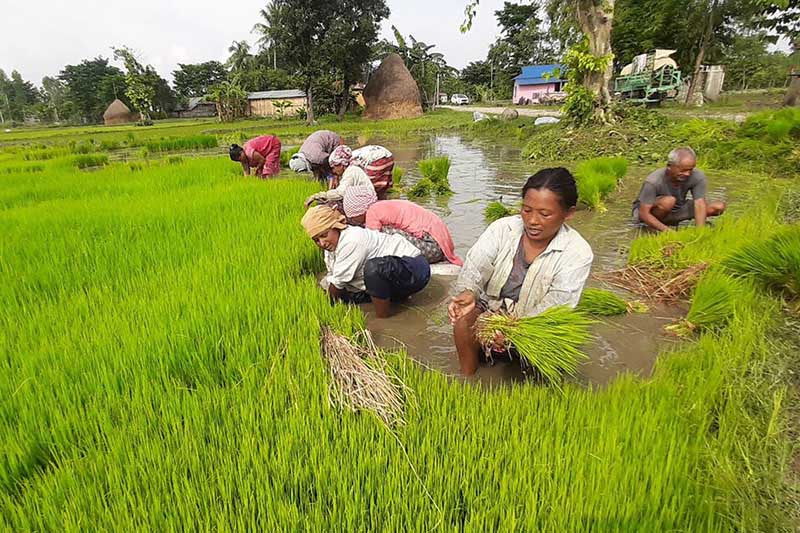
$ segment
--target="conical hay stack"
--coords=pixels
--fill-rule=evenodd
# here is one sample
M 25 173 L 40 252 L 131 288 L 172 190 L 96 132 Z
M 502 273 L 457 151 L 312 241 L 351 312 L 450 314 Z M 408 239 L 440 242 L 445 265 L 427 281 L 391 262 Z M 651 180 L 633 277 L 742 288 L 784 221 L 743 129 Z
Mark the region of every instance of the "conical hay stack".
M 383 61 L 380 66 L 371 77 L 363 92 L 366 103 L 365 118 L 370 119 L 383 119 L 414 118 L 422 115 L 421 99 L 418 86 L 398 54 L 390 54 Z

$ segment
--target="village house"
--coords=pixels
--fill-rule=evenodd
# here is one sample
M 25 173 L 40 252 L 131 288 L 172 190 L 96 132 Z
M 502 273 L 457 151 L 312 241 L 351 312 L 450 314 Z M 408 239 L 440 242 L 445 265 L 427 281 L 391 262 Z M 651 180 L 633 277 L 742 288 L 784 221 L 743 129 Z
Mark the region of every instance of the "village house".
M 520 104 L 535 103 L 539 101 L 548 94 L 561 92 L 566 80 L 559 75 L 564 69 L 563 65 L 557 64 L 548 64 L 544 65 L 538 65 L 524 66 L 520 75 L 514 78 L 513 103 Z
M 207 101 L 202 97 L 191 97 L 185 105 L 179 105 L 176 109 L 176 113 L 179 118 L 194 118 L 213 117 L 217 115 L 216 106 L 213 101 Z
M 299 109 L 304 108 L 306 104 L 306 96 L 304 91 L 300 90 L 274 90 L 270 91 L 262 91 L 249 93 L 248 98 L 248 114 L 252 116 L 265 117 L 281 116 L 281 104 L 275 105 L 279 102 L 288 102 L 282 112 L 283 116 L 290 117 L 294 117 Z

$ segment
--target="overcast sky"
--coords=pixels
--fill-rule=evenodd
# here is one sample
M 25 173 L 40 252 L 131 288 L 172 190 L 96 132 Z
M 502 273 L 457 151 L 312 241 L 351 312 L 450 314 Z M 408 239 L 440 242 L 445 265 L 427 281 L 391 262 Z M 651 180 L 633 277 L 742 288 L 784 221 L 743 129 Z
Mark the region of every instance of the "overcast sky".
M 248 40 L 252 45 L 257 38 L 249 32 L 258 20 L 258 11 L 266 5 L 266 0 L 235 0 L 221 3 L 217 0 L 138 0 L 132 1 L 108 0 L 44 1 L 0 0 L 0 67 L 8 74 L 17 69 L 25 78 L 39 85 L 43 76 L 57 74 L 63 66 L 100 55 L 111 57 L 111 46 L 128 45 L 138 53 L 142 62 L 153 65 L 162 76 L 170 80 L 177 63 L 193 63 L 211 60 L 225 61 L 228 56 L 227 48 L 233 40 Z M 494 12 L 502 6 L 502 0 L 482 0 L 478 17 L 471 31 L 464 35 L 458 32 L 467 0 L 387 0 L 392 13 L 384 25 L 382 35 L 392 39 L 391 24 L 395 25 L 404 35 L 412 34 L 417 40 L 436 45 L 435 51 L 443 52 L 449 64 L 461 69 L 470 61 L 484 59 L 488 48 L 498 33 Z

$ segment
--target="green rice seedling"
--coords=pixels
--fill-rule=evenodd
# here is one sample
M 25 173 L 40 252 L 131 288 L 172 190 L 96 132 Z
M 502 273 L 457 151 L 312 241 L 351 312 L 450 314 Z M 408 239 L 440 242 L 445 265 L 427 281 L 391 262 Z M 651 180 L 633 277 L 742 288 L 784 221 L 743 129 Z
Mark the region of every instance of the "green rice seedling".
M 800 297 L 800 226 L 793 225 L 787 227 L 769 238 L 750 243 L 746 245 L 722 262 L 723 267 L 736 276 L 754 280 L 762 286 L 770 290 L 781 292 L 790 299 L 796 299 Z
M 476 325 L 477 336 L 485 342 L 490 343 L 498 330 L 513 347 L 551 383 L 558 384 L 563 373 L 575 376 L 579 363 L 588 358 L 579 348 L 590 339 L 589 326 L 594 322 L 585 315 L 566 306 L 558 306 L 549 309 L 536 316 L 520 318 L 498 313 L 484 313 Z
M 611 316 L 625 314 L 629 311 L 628 303 L 622 298 L 616 294 L 607 290 L 591 288 L 584 289 L 579 303 L 576 309 L 589 315 L 596 316 Z
M 627 162 L 622 158 L 603 157 L 594 159 L 581 163 L 576 167 L 575 174 L 580 202 L 590 208 L 605 211 L 603 201 L 610 193 L 614 191 L 627 171 Z
M 108 164 L 108 157 L 106 154 L 95 153 L 91 154 L 82 154 L 74 156 L 72 160 L 74 166 L 80 169 L 83 169 L 91 167 L 100 167 Z
M 415 183 L 408 191 L 408 195 L 412 197 L 421 197 L 429 195 L 435 189 L 435 185 L 430 179 L 426 178 L 422 178 Z
M 484 218 L 487 223 L 491 223 L 502 218 L 516 214 L 516 212 L 499 201 L 492 201 L 484 208 Z
M 680 336 L 686 336 L 696 331 L 717 330 L 727 325 L 734 316 L 736 300 L 743 293 L 744 288 L 739 281 L 719 270 L 708 270 L 700 279 L 693 293 L 691 306 L 686 318 L 666 327 L 667 330 Z
M 781 196 L 780 203 L 780 214 L 782 215 L 785 222 L 790 224 L 800 222 L 800 183 L 785 189 Z
M 172 156 L 168 156 L 165 160 L 167 164 L 172 165 L 179 164 L 183 162 L 184 161 L 183 157 L 182 157 L 178 155 L 170 155 Z
M 99 149 L 102 151 L 110 151 L 117 150 L 122 147 L 120 141 L 116 140 L 102 140 L 99 145 Z
M 128 166 L 131 172 L 136 172 L 141 171 L 144 167 L 145 169 L 145 164 L 142 162 L 137 161 L 133 161 L 128 163 Z
M 395 165 L 392 171 L 392 179 L 394 187 L 401 187 L 402 181 L 405 171 L 401 166 Z
M 290 160 L 295 154 L 299 152 L 300 146 L 296 146 L 283 151 L 282 150 L 280 157 L 280 163 L 282 167 L 287 168 Z
M 218 141 L 216 136 L 212 135 L 197 135 L 186 137 L 170 138 L 159 140 L 148 141 L 145 146 L 152 152 L 161 152 L 181 150 L 188 150 L 214 148 L 218 146 Z
M 448 157 L 439 157 L 422 160 L 417 164 L 423 177 L 428 179 L 435 185 L 434 190 L 439 194 L 452 192 L 449 186 L 448 176 L 450 165 L 450 161 Z

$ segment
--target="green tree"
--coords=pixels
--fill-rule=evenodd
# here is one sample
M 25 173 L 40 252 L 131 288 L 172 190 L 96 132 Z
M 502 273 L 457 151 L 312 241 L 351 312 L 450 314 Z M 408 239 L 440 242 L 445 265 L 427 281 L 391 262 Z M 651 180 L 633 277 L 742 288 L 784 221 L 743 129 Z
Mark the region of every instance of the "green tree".
M 217 61 L 208 61 L 203 63 L 193 64 L 178 64 L 178 69 L 173 72 L 173 80 L 175 91 L 178 96 L 186 98 L 193 97 L 201 97 L 207 95 L 210 87 L 226 80 L 228 75 L 228 71 L 223 64 Z
M 115 98 L 119 98 L 128 105 L 132 104 L 125 94 L 127 88 L 124 76 L 121 70 L 108 64 L 108 60 L 100 57 L 90 60 L 83 60 L 79 65 L 66 65 L 57 78 L 65 84 L 67 91 L 67 97 L 75 114 L 75 118 L 83 121 L 98 122 L 107 107 Z
M 48 119 L 57 122 L 67 119 L 74 114 L 74 107 L 69 98 L 68 89 L 65 83 L 58 78 L 45 76 L 42 80 L 42 99 L 46 107 Z
M 231 54 L 226 63 L 232 74 L 235 74 L 249 70 L 253 67 L 253 57 L 250 52 L 251 48 L 246 40 L 240 41 L 233 41 L 227 50 Z
M 140 123 L 145 124 L 149 123 L 153 112 L 166 112 L 165 108 L 169 106 L 169 96 L 171 92 L 168 86 L 150 65 L 145 66 L 141 64 L 132 51 L 128 47 L 113 48 L 115 58 L 123 62 L 126 69 L 125 79 L 127 86 L 125 93 L 133 106 L 140 114 Z M 174 108 L 174 95 L 172 104 Z

